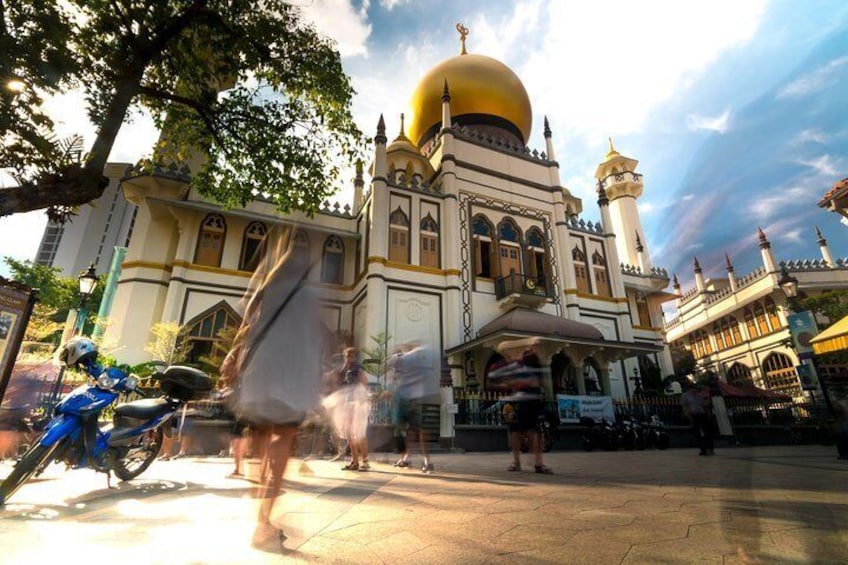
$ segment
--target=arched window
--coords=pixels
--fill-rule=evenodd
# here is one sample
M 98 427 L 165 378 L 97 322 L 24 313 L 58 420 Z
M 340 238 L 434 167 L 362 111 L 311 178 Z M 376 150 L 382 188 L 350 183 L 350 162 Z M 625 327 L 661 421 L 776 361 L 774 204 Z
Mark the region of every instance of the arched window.
M 742 339 L 739 323 L 735 317 L 731 316 L 729 319 L 729 323 L 734 342 L 734 344 L 741 344 L 743 340 Z
M 652 327 L 650 313 L 646 295 L 641 292 L 636 292 L 635 299 L 637 310 L 638 325 L 644 327 Z
M 521 234 L 520 230 L 511 218 L 505 218 L 498 226 L 498 242 L 499 264 L 500 272 L 501 276 L 507 276 L 513 271 L 517 274 L 522 274 L 521 261 L 521 248 L 520 246 Z
M 714 335 L 716 340 L 717 350 L 721 350 L 725 349 L 727 345 L 725 344 L 724 337 L 722 333 L 720 324 L 717 322 L 712 325 L 712 331 Z
M 604 257 L 596 250 L 592 256 L 593 271 L 594 271 L 596 285 L 597 295 L 601 296 L 610 297 L 612 296 L 606 261 Z
M 765 384 L 768 389 L 773 390 L 777 390 L 793 396 L 800 395 L 801 391 L 800 385 L 794 365 L 792 361 L 787 355 L 779 353 L 771 353 L 763 362 L 763 373 L 765 376 Z
M 494 229 L 492 225 L 484 216 L 479 215 L 472 218 L 472 234 L 474 241 L 474 250 L 475 272 L 476 277 L 494 278 L 494 273 L 492 255 L 494 247 Z
M 575 246 L 572 251 L 572 257 L 574 266 L 577 289 L 578 293 L 585 294 L 589 294 L 590 290 L 585 253 L 577 246 Z
M 202 221 L 199 233 L 194 261 L 195 264 L 214 267 L 220 266 L 226 232 L 226 223 L 224 217 L 219 214 L 210 214 Z
M 754 314 L 759 333 L 760 335 L 764 335 L 769 333 L 769 329 L 767 320 L 765 310 L 761 302 L 757 302 L 754 306 Z
M 439 268 L 439 239 L 438 224 L 429 213 L 421 220 L 420 227 L 420 262 L 421 266 Z
M 227 353 L 228 345 L 235 332 L 241 323 L 241 319 L 235 311 L 224 300 L 195 317 L 185 324 L 186 329 L 182 339 L 186 339 L 188 352 L 186 362 L 191 363 L 197 363 L 203 360 L 209 364 L 219 365 Z M 226 330 L 232 334 L 228 340 Z
M 333 284 L 343 284 L 344 251 L 343 241 L 337 236 L 332 235 L 325 241 L 322 260 L 322 282 Z
M 748 366 L 737 362 L 730 367 L 727 374 L 729 383 L 735 386 L 749 385 L 753 385 L 752 371 Z
M 309 239 L 308 235 L 305 230 L 298 228 L 297 227 L 294 231 L 295 246 L 302 247 L 309 247 Z
M 528 256 L 528 274 L 536 279 L 536 287 L 544 289 L 548 288 L 549 276 L 548 262 L 546 252 L 546 244 L 544 236 L 541 230 L 537 227 L 528 229 L 526 237 Z
M 781 328 L 782 326 L 777 310 L 776 304 L 771 297 L 766 297 L 765 302 L 765 308 L 768 320 L 772 331 L 775 331 Z
M 255 271 L 258 264 L 261 244 L 267 232 L 267 228 L 265 224 L 261 222 L 255 221 L 247 225 L 244 233 L 239 268 L 244 271 Z
M 746 328 L 750 339 L 756 338 L 760 335 L 751 309 L 746 307 L 743 312 Z
M 409 221 L 407 215 L 398 207 L 395 211 L 391 213 L 389 220 L 389 260 L 393 262 L 402 263 L 409 263 Z
M 731 332 L 730 325 L 728 318 L 723 318 L 720 322 L 722 336 L 726 347 L 728 348 L 734 345 L 733 336 Z

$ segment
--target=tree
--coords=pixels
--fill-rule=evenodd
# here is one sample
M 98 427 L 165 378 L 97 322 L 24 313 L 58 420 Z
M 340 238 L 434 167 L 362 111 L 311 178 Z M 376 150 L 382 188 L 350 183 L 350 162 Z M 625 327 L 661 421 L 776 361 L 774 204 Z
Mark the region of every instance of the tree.
M 679 377 L 683 377 L 694 374 L 697 369 L 697 362 L 692 351 L 679 344 L 670 344 L 669 348 L 675 373 Z
M 154 360 L 158 360 L 163 362 L 167 365 L 171 365 L 182 362 L 187 358 L 191 343 L 189 340 L 182 339 L 184 328 L 175 322 L 160 322 L 152 326 L 151 331 L 153 339 L 144 349 L 153 356 Z
M 294 208 L 313 212 L 332 191 L 343 160 L 351 162 L 358 154 L 361 137 L 350 115 L 353 90 L 333 43 L 301 20 L 298 8 L 283 0 L 50 0 L 0 1 L 0 77 L 12 77 L 0 86 L 0 169 L 12 175 L 18 185 L 0 190 L 0 215 L 45 208 L 52 219 L 65 220 L 75 207 L 100 197 L 108 181 L 101 175 L 119 130 L 129 117 L 143 107 L 148 110 L 164 135 L 152 158 L 142 164 L 149 171 L 161 164 L 184 163 L 197 151 L 206 158 L 193 172 L 191 183 L 203 194 L 229 206 L 243 206 L 257 196 L 256 187 L 284 213 Z M 52 136 L 53 123 L 41 107 L 45 97 L 76 87 L 83 88 L 96 138 L 84 155 L 74 140 L 58 140 Z
M 362 349 L 362 353 L 363 357 L 362 364 L 363 369 L 369 373 L 376 376 L 382 387 L 386 389 L 386 383 L 385 379 L 389 357 L 388 346 L 392 336 L 386 332 L 381 332 L 375 336 L 371 336 L 371 340 L 375 343 L 375 347 L 368 349 Z
M 63 330 L 63 323 L 53 320 L 57 312 L 44 304 L 35 304 L 26 328 L 24 338 L 25 341 L 42 342 L 52 341 L 55 336 Z
M 826 316 L 831 324 L 836 322 L 844 317 L 848 315 L 848 291 L 842 290 L 829 290 L 818 295 L 800 299 L 797 300 L 798 307 L 795 309 L 798 311 L 808 310 L 814 313 Z

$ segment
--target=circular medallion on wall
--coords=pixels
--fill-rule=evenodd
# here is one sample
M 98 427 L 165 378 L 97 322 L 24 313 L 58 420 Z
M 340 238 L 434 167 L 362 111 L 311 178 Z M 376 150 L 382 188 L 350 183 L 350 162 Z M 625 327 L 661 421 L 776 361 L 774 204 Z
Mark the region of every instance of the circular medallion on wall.
M 417 300 L 413 300 L 408 302 L 406 308 L 406 316 L 410 321 L 415 322 L 420 321 L 423 317 L 423 307 L 421 303 Z

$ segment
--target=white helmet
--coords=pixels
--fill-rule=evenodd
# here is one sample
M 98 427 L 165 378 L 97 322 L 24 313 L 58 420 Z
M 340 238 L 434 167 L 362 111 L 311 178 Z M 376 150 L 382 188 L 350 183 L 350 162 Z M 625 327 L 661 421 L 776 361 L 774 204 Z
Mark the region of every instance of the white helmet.
M 58 360 L 62 363 L 70 367 L 74 366 L 82 362 L 96 359 L 98 353 L 98 349 L 94 342 L 87 338 L 83 337 L 78 337 L 70 340 L 61 347 L 58 354 Z

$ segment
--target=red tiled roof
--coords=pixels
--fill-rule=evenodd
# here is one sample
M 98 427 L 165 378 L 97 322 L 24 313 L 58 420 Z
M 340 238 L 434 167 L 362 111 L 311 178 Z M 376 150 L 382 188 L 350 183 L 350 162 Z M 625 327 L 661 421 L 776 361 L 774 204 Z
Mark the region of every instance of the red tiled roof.
M 832 188 L 824 194 L 823 198 L 819 201 L 818 205 L 821 207 L 825 207 L 831 200 L 838 196 L 841 192 L 848 191 L 848 176 L 840 181 L 834 184 Z

